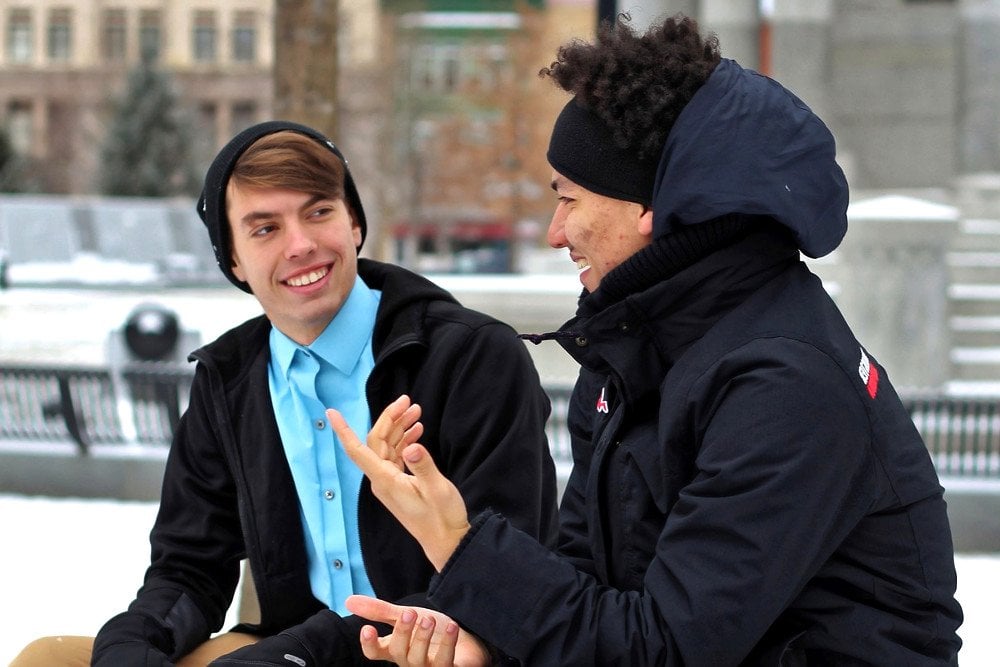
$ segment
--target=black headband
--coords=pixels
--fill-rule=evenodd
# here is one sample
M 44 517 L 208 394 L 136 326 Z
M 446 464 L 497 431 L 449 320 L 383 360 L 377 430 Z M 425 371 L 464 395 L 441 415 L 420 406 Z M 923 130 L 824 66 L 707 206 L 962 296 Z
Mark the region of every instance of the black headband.
M 653 188 L 659 155 L 654 156 L 650 159 L 639 160 L 635 149 L 623 148 L 616 143 L 606 124 L 574 98 L 565 105 L 554 125 L 547 154 L 548 161 L 555 170 L 575 183 L 593 192 L 616 199 L 634 202 L 649 206 L 652 201 Z
M 367 229 L 365 216 L 355 184 L 347 166 L 347 161 L 334 143 L 316 130 L 294 122 L 276 120 L 257 124 L 240 132 L 222 148 L 207 171 L 204 188 L 197 204 L 197 211 L 208 230 L 217 264 L 228 280 L 244 291 L 251 292 L 249 285 L 237 278 L 232 272 L 231 244 L 226 212 L 225 192 L 228 182 L 236 163 L 244 152 L 261 137 L 281 131 L 293 131 L 309 137 L 330 150 L 344 165 L 344 181 L 345 197 L 353 212 L 361 233 L 361 243 L 358 247 L 359 252 L 365 238 Z

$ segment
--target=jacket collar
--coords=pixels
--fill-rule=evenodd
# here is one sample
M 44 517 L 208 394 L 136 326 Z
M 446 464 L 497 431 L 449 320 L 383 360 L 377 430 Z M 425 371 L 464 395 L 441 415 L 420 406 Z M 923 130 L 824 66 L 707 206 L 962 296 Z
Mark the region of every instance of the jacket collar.
M 427 345 L 423 321 L 429 301 L 444 301 L 458 303 L 450 294 L 425 278 L 400 267 L 366 259 L 358 259 L 358 275 L 368 287 L 382 292 L 378 307 L 372 343 L 376 361 L 407 343 Z M 262 315 L 245 322 L 223 334 L 214 341 L 194 351 L 188 358 L 202 363 L 219 372 L 226 386 L 241 379 L 258 360 L 266 363 L 271 323 Z
M 577 337 L 559 341 L 571 356 L 588 369 L 618 377 L 625 400 L 636 401 L 649 392 L 657 392 L 666 374 L 678 359 L 715 324 L 748 298 L 750 294 L 798 260 L 798 249 L 784 232 L 770 227 L 750 233 L 744 238 L 707 256 L 688 267 L 646 289 L 630 295 L 593 314 L 578 316 L 565 324 L 562 329 L 575 332 Z

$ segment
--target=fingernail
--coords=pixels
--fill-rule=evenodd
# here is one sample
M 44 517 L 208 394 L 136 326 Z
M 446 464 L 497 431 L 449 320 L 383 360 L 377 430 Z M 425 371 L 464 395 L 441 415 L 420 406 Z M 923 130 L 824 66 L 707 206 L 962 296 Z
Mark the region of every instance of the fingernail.
M 411 610 L 407 609 L 402 612 L 400 619 L 404 623 L 409 624 L 414 622 L 416 618 L 416 613 Z

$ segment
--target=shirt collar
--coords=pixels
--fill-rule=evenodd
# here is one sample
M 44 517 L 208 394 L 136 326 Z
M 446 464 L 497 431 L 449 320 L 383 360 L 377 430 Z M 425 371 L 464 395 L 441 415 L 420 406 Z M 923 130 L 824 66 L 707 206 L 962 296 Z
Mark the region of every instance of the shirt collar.
M 272 358 L 278 365 L 283 376 L 287 376 L 297 350 L 306 350 L 348 375 L 357 364 L 373 332 L 378 303 L 375 293 L 360 279 L 356 278 L 350 293 L 338 312 L 314 342 L 307 346 L 300 345 L 273 326 L 269 340 Z

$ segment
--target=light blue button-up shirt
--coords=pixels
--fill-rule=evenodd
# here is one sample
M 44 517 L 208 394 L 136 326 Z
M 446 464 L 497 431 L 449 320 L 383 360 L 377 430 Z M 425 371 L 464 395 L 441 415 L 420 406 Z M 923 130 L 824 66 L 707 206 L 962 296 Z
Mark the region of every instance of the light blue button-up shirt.
M 364 385 L 374 366 L 372 335 L 381 292 L 369 288 L 357 278 L 352 289 L 337 315 L 311 345 L 301 346 L 274 327 L 270 332 L 269 385 L 278 428 L 296 487 L 304 528 L 309 561 L 309 574 L 313 594 L 335 612 L 348 614 L 343 601 L 351 594 L 375 595 L 363 564 L 358 526 L 358 496 L 363 474 L 346 455 L 326 420 L 325 409 L 330 406 L 340 411 L 356 434 L 367 434 L 372 425 Z

